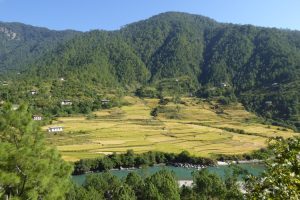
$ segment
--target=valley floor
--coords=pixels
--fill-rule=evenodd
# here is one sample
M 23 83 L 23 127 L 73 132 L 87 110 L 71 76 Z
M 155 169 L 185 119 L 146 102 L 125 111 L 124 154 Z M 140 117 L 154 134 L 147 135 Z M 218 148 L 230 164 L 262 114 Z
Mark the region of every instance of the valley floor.
M 267 138 L 274 136 L 292 137 L 295 133 L 293 131 L 281 127 L 264 125 L 260 123 L 260 119 L 253 114 L 248 112 L 239 104 L 228 106 L 223 106 L 193 98 L 183 98 L 180 104 L 169 103 L 163 107 L 164 112 L 160 112 L 157 117 L 153 117 L 149 114 L 153 108 L 158 106 L 158 99 L 141 99 L 134 97 L 124 97 L 130 105 L 119 108 L 115 108 L 94 112 L 91 117 L 81 116 L 65 117 L 59 118 L 50 125 L 42 128 L 45 130 L 51 126 L 63 126 L 65 131 L 55 135 L 47 133 L 47 139 L 49 143 L 57 147 L 65 160 L 74 161 L 83 158 L 90 158 L 105 154 L 118 153 L 131 149 L 138 153 L 152 150 L 178 153 L 185 150 L 197 156 L 211 157 L 215 154 L 238 154 L 247 153 L 265 146 Z

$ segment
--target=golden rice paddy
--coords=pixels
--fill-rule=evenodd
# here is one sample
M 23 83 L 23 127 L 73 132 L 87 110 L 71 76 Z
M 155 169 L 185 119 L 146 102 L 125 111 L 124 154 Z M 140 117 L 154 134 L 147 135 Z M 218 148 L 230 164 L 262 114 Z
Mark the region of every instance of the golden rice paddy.
M 46 133 L 48 143 L 57 147 L 65 160 L 74 161 L 83 158 L 91 158 L 106 154 L 110 154 L 114 152 L 121 153 L 129 149 L 133 149 L 137 153 L 145 152 L 149 150 L 179 153 L 183 150 L 188 150 L 192 155 L 210 157 L 216 154 L 236 154 L 247 153 L 266 146 L 266 140 L 270 137 L 277 136 L 290 137 L 296 134 L 291 130 L 280 127 L 264 125 L 260 121 L 255 115 L 246 111 L 243 106 L 239 104 L 228 106 L 219 106 L 217 110 L 214 103 L 202 101 L 198 99 L 190 98 L 183 98 L 184 104 L 177 104 L 169 103 L 163 107 L 167 110 L 176 110 L 176 115 L 175 120 L 171 118 L 169 112 L 161 113 L 155 118 L 150 115 L 151 109 L 158 105 L 158 99 L 141 99 L 134 97 L 124 97 L 130 105 L 117 108 L 102 110 L 93 113 L 94 117 L 90 118 L 83 116 L 64 117 L 59 118 L 50 125 L 43 127 L 44 132 L 50 126 L 64 126 L 64 131 L 57 134 Z

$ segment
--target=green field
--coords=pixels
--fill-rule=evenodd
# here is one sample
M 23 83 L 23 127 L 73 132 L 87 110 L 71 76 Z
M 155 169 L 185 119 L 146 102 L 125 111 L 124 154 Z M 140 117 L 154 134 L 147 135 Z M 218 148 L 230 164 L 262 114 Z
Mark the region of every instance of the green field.
M 128 149 L 132 149 L 136 152 L 143 152 L 152 150 L 177 153 L 186 150 L 195 155 L 210 157 L 216 154 L 237 154 L 246 153 L 259 148 L 266 146 L 267 137 L 276 136 L 290 137 L 296 134 L 291 130 L 280 127 L 263 125 L 255 115 L 246 111 L 241 104 L 229 106 L 221 106 L 214 103 L 192 98 L 184 98 L 180 104 L 169 103 L 163 107 L 163 111 L 155 118 L 150 115 L 150 111 L 158 105 L 158 99 L 141 99 L 134 97 L 125 97 L 125 99 L 130 105 L 119 108 L 115 108 L 94 112 L 92 117 L 80 116 L 67 117 L 59 118 L 50 125 L 42 128 L 46 131 L 49 126 L 64 126 L 64 132 L 55 135 L 47 133 L 47 141 L 52 145 L 56 146 L 66 160 L 73 161 L 83 158 L 90 158 L 105 154 L 109 154 L 115 152 L 119 153 L 124 152 Z

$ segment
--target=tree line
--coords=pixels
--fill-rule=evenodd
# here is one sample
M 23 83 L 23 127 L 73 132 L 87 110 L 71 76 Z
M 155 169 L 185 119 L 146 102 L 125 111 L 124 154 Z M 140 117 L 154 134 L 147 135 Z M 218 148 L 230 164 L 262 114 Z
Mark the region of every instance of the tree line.
M 74 184 L 70 191 L 66 194 L 66 199 L 79 200 L 91 199 L 90 200 L 96 199 L 135 200 L 141 200 L 145 199 L 150 200 L 159 200 L 168 199 L 172 200 L 187 199 L 191 200 L 202 199 L 243 199 L 243 195 L 240 190 L 240 187 L 237 182 L 238 172 L 238 168 L 227 173 L 226 177 L 222 179 L 217 175 L 210 173 L 206 170 L 196 171 L 193 174 L 193 180 L 194 184 L 191 186 L 184 186 L 180 188 L 173 172 L 163 169 L 145 178 L 134 172 L 130 172 L 125 178 L 120 179 L 108 172 L 97 174 L 91 174 L 86 176 L 86 179 L 82 185 L 78 185 Z
M 74 170 L 73 174 L 77 175 L 82 174 L 89 172 L 99 172 L 106 171 L 111 169 L 130 168 L 134 167 L 137 168 L 141 167 L 152 166 L 156 164 L 166 164 L 170 165 L 178 163 L 186 163 L 200 166 L 205 167 L 209 166 L 213 166 L 217 163 L 215 160 L 208 158 L 192 156 L 186 150 L 178 154 L 173 153 L 159 152 L 151 151 L 144 153 L 139 154 L 135 154 L 133 150 L 127 150 L 126 154 L 118 154 L 114 153 L 110 155 L 106 155 L 102 157 L 94 159 L 82 159 L 74 163 Z

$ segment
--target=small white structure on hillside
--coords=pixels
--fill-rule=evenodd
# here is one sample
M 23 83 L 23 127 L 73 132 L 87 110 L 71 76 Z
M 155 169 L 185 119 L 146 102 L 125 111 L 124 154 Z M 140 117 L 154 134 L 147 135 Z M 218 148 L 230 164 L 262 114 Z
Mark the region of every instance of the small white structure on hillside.
M 49 127 L 48 130 L 49 133 L 53 133 L 62 132 L 63 131 L 63 127 L 59 126 L 57 127 Z
M 229 85 L 227 83 L 223 82 L 219 84 L 221 85 L 219 86 L 224 87 L 228 87 Z
M 110 102 L 110 100 L 106 99 L 102 99 L 101 102 L 102 104 L 106 104 Z
M 12 106 L 12 110 L 17 110 L 20 106 L 17 104 L 13 104 Z
M 267 106 L 271 106 L 272 105 L 272 101 L 265 101 L 265 103 Z
M 31 118 L 35 121 L 41 121 L 42 120 L 42 116 L 35 115 Z
M 31 89 L 30 94 L 33 95 L 37 94 L 37 91 L 36 90 L 32 90 Z
M 68 100 L 63 100 L 61 103 L 61 105 L 64 105 L 62 106 L 67 105 L 72 105 L 72 101 Z

